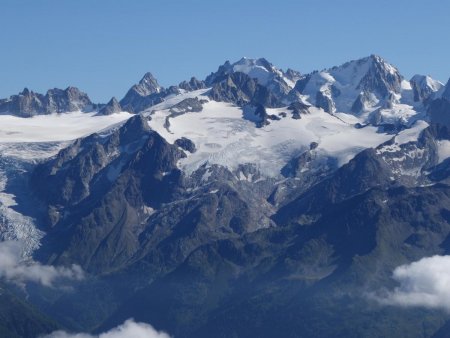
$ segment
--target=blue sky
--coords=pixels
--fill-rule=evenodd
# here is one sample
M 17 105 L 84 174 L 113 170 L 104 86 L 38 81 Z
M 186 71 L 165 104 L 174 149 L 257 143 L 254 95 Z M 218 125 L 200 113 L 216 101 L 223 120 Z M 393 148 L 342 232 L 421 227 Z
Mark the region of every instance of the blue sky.
M 275 0 L 221 0 L 175 0 L 0 0 L 0 97 L 6 97 L 27 87 L 43 93 L 49 88 L 73 85 L 85 91 L 97 102 L 106 102 L 112 95 L 121 98 L 132 84 L 136 83 L 146 71 L 151 71 L 163 86 L 176 84 L 192 75 L 203 78 L 226 60 L 239 60 L 242 56 L 264 57 L 283 69 L 290 67 L 304 73 L 336 65 L 374 53 L 382 56 L 397 67 L 408 78 L 417 73 L 428 74 L 444 82 L 450 77 L 450 45 L 446 38 L 450 31 L 450 2 L 446 0 L 421 1 L 415 0 Z

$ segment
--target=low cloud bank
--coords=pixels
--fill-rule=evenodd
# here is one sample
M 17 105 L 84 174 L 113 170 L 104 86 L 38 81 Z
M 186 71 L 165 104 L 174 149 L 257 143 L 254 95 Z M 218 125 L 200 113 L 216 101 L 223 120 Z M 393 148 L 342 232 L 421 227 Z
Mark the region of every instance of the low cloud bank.
M 384 304 L 404 306 L 417 306 L 440 309 L 444 309 L 450 312 L 450 256 L 434 256 L 432 257 L 424 258 L 419 261 L 397 267 L 393 273 L 393 277 L 400 285 L 392 291 L 388 292 L 382 296 L 377 297 L 380 302 Z
M 56 267 L 49 265 L 44 265 L 29 259 L 24 259 L 22 256 L 23 248 L 19 241 L 6 241 L 4 242 L 0 242 L 0 278 L 19 285 L 23 285 L 28 282 L 32 282 L 40 284 L 47 287 L 54 287 L 57 282 L 72 280 L 82 280 L 84 276 L 83 270 L 77 265 L 73 265 L 70 267 Z
M 69 333 L 62 331 L 56 331 L 48 335 L 42 336 L 39 338 L 170 338 L 169 334 L 159 331 L 155 330 L 151 325 L 144 323 L 135 322 L 134 320 L 130 319 L 123 324 L 104 333 L 97 335 L 92 335 L 84 333 Z

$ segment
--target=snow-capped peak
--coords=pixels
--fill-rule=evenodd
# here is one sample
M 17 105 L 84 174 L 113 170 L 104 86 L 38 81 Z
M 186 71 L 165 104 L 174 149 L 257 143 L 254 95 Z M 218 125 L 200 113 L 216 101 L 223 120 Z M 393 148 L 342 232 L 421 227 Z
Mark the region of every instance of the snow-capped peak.
M 24 96 L 28 96 L 33 94 L 33 91 L 30 91 L 26 86 L 18 95 Z
M 388 62 L 380 56 L 373 54 L 368 57 L 372 62 L 377 64 L 381 66 L 383 68 L 389 73 L 393 75 L 395 75 L 399 73 L 397 68 Z
M 213 73 L 206 78 L 205 83 L 209 86 L 213 84 L 224 76 L 232 73 L 239 72 L 243 73 L 256 80 L 262 85 L 281 93 L 286 94 L 295 86 L 295 82 L 280 69 L 275 66 L 264 58 L 253 59 L 255 58 L 242 57 L 239 61 L 232 63 L 227 61 L 221 66 L 219 68 L 217 72 Z M 295 72 L 296 77 L 299 73 Z
M 237 62 L 231 65 L 232 72 L 240 72 L 244 73 L 248 75 L 252 78 L 256 78 L 261 85 L 267 85 L 272 78 L 274 74 L 282 76 L 282 72 L 276 68 L 264 58 L 254 59 L 244 57 Z
M 379 92 L 380 95 L 386 97 L 390 91 L 398 92 L 400 89 L 400 83 L 403 78 L 400 74 L 397 68 L 387 62 L 379 56 L 375 55 L 369 55 L 371 56 L 348 62 L 338 67 L 334 67 L 327 71 L 336 81 L 345 86 L 350 86 L 361 91 L 375 92 Z
M 416 74 L 411 78 L 410 83 L 412 88 L 414 92 L 414 101 L 422 101 L 428 98 L 435 93 L 440 91 L 444 86 L 441 82 L 433 79 L 429 76 L 422 75 Z
M 421 75 L 417 74 L 412 77 L 410 81 L 418 83 L 424 86 L 428 87 L 434 91 L 437 91 L 441 89 L 444 85 L 439 81 L 433 79 L 429 76 L 427 75 Z
M 402 82 L 403 78 L 396 68 L 377 55 L 372 55 L 356 60 L 350 61 L 342 65 L 321 71 L 308 74 L 298 81 L 295 90 L 299 93 L 308 97 L 309 102 L 330 112 L 360 113 L 367 110 L 373 110 L 377 106 L 381 106 L 383 101 L 387 100 L 395 94 L 399 94 L 402 89 Z

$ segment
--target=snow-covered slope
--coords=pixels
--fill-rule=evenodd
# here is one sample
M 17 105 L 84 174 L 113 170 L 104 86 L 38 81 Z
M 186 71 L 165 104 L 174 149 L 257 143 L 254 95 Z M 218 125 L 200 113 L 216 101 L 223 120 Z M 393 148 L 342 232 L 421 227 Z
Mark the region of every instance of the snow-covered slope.
M 313 73 L 306 75 L 296 84 L 295 91 L 302 99 L 331 113 L 342 113 L 353 114 L 361 123 L 384 124 L 411 124 L 417 119 L 417 115 L 423 111 L 423 99 L 438 91 L 442 88 L 442 84 L 428 77 L 416 76 L 410 81 L 404 80 L 398 70 L 379 56 L 373 55 L 357 60 L 348 62 L 340 66 Z
M 70 112 L 72 113 L 43 115 L 35 116 L 28 118 L 22 118 L 10 115 L 0 115 L 0 143 L 11 142 L 47 142 L 72 140 L 98 131 L 107 127 L 123 121 L 132 116 L 131 114 L 124 112 L 107 116 L 93 116 L 97 113 Z
M 167 105 L 157 107 L 153 107 L 149 125 L 171 143 L 182 137 L 186 137 L 195 143 L 197 151 L 180 161 L 180 167 L 190 173 L 205 163 L 222 165 L 232 170 L 236 169 L 239 165 L 248 163 L 255 164 L 262 174 L 273 177 L 280 175 L 280 170 L 291 159 L 309 149 L 313 142 L 317 143 L 316 152 L 325 156 L 335 158 L 339 166 L 347 162 L 362 150 L 371 147 L 375 147 L 393 136 L 377 132 L 377 128 L 371 126 L 360 129 L 348 123 L 317 108 L 310 108 L 310 114 L 304 116 L 300 119 L 292 119 L 287 108 L 267 109 L 268 114 L 278 116 L 280 120 L 276 120 L 261 128 L 255 128 L 254 122 L 243 118 L 244 110 L 231 104 L 213 101 L 204 104 L 202 112 L 194 112 L 177 115 L 172 115 Z M 207 101 L 207 97 L 200 95 L 199 99 Z M 283 113 L 287 113 L 285 118 Z
M 433 96 L 433 94 L 437 93 L 443 89 L 444 85 L 440 82 L 431 78 L 430 76 L 419 75 L 415 74 L 410 80 L 411 86 L 414 92 L 414 100 L 417 101 L 425 100 Z
M 258 79 L 258 82 L 264 86 L 267 86 L 270 82 L 276 76 L 283 80 L 287 85 L 293 88 L 295 84 L 286 76 L 285 76 L 284 72 L 274 66 L 266 60 L 262 58 L 258 59 L 253 59 L 245 57 L 230 66 L 233 72 L 241 72 L 246 74 L 253 78 Z

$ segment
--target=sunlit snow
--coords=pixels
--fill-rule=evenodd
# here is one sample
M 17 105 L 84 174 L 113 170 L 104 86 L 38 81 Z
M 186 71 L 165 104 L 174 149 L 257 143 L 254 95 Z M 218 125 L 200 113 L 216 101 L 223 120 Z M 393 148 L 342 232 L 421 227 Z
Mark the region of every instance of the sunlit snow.
M 286 112 L 288 116 L 278 121 L 272 121 L 269 125 L 262 128 L 256 128 L 254 123 L 243 118 L 243 110 L 228 103 L 211 101 L 205 104 L 201 112 L 189 113 L 169 119 L 170 126 L 165 125 L 166 119 L 170 112 L 166 110 L 160 110 L 153 113 L 150 126 L 172 144 L 178 138 L 185 137 L 191 139 L 197 147 L 197 151 L 180 161 L 180 167 L 190 173 L 204 163 L 223 165 L 233 170 L 241 163 L 254 163 L 262 173 L 269 176 L 278 176 L 281 169 L 294 155 L 299 155 L 310 147 L 311 141 L 319 144 L 317 151 L 329 156 L 335 157 L 340 165 L 345 164 L 359 152 L 367 148 L 376 146 L 390 139 L 391 135 L 377 133 L 377 128 L 369 126 L 363 129 L 359 129 L 317 108 L 311 108 L 311 113 L 298 120 L 292 119 L 289 112 L 286 108 L 268 109 L 267 113 L 277 115 L 282 112 Z
M 98 131 L 114 124 L 125 120 L 133 115 L 125 112 L 104 116 L 93 116 L 97 113 L 70 112 L 72 113 L 43 115 L 39 115 L 29 118 L 23 118 L 10 115 L 0 115 L 0 143 L 11 142 L 44 142 L 72 140 Z

